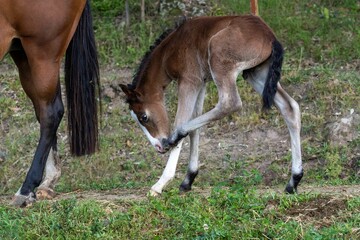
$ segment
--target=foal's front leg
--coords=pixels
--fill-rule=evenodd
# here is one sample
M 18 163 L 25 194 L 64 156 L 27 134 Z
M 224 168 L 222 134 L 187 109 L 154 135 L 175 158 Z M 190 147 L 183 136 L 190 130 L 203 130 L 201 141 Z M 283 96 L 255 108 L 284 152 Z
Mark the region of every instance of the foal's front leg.
M 178 161 L 183 141 L 182 139 L 178 144 L 170 153 L 170 155 L 165 168 L 162 175 L 156 184 L 154 184 L 151 188 L 150 193 L 149 191 L 150 196 L 156 196 L 162 193 L 162 189 L 174 178 Z
M 224 76 L 223 78 L 224 84 L 218 84 L 218 91 L 219 99 L 217 105 L 211 110 L 197 117 L 178 126 L 168 139 L 168 149 L 172 146 L 176 146 L 177 143 L 191 132 L 213 121 L 221 119 L 227 115 L 239 110 L 241 108 L 242 104 L 240 97 L 237 90 L 236 82 L 236 78 L 228 77 Z M 212 77 L 215 78 L 215 82 L 219 83 L 218 82 L 215 76 Z M 229 75 L 234 75 L 233 73 Z
M 186 176 L 180 186 L 180 191 L 182 192 L 186 192 L 191 190 L 191 187 L 197 175 L 198 175 L 199 163 L 198 158 L 199 160 L 199 147 L 200 133 L 200 129 L 197 129 L 189 133 L 190 141 L 190 155 L 189 164 Z M 196 105 L 194 110 L 193 117 L 194 118 L 202 114 L 204 101 L 205 98 L 206 86 L 204 85 L 199 94 Z
M 202 96 L 202 92 L 203 84 L 196 86 L 191 85 L 181 82 L 178 88 L 178 105 L 176 117 L 175 122 L 175 127 L 179 126 L 183 123 L 189 121 L 193 115 L 194 109 L 198 101 L 198 98 Z M 174 178 L 178 161 L 182 146 L 183 142 L 183 137 L 172 146 L 176 146 L 171 150 L 170 155 L 165 168 L 162 175 L 156 184 L 152 186 L 149 194 L 152 196 L 156 196 L 161 194 L 163 188 Z

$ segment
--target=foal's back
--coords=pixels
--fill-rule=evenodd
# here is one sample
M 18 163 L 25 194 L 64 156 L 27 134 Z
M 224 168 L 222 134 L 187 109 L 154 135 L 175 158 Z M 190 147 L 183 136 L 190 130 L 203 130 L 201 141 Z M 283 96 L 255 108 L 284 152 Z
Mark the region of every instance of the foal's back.
M 171 75 L 178 76 L 185 71 L 192 71 L 193 66 L 200 67 L 207 72 L 209 60 L 209 53 L 218 52 L 226 57 L 230 61 L 240 62 L 255 58 L 260 59 L 252 65 L 255 66 L 269 57 L 271 53 L 271 47 L 272 43 L 275 39 L 274 33 L 261 18 L 251 15 L 244 15 L 241 16 L 199 17 L 187 20 L 174 31 L 163 43 L 161 47 L 167 70 Z

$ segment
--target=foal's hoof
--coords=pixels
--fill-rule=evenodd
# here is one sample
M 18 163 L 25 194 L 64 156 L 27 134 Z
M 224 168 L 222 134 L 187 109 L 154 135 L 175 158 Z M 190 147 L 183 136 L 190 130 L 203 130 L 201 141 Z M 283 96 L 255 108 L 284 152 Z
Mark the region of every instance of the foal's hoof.
M 36 191 L 36 195 L 37 199 L 42 200 L 52 200 L 56 195 L 56 194 L 53 189 L 42 187 L 44 188 L 38 188 L 37 193 Z
M 191 185 L 182 183 L 179 188 L 180 193 L 185 193 L 191 191 Z
M 20 194 L 16 194 L 13 199 L 11 203 L 11 205 L 18 207 L 28 207 L 32 205 L 36 200 L 35 194 L 32 192 L 30 192 L 28 196 L 25 196 Z
M 285 189 L 285 193 L 290 194 L 297 194 L 297 188 L 294 187 L 289 184 L 288 184 Z
M 289 194 L 297 194 L 297 187 L 299 184 L 302 178 L 304 173 L 302 169 L 301 172 L 298 174 L 293 174 L 290 181 L 288 183 L 285 189 L 285 192 Z
M 148 193 L 148 196 L 151 197 L 157 197 L 161 195 L 161 193 L 159 193 L 151 189 Z

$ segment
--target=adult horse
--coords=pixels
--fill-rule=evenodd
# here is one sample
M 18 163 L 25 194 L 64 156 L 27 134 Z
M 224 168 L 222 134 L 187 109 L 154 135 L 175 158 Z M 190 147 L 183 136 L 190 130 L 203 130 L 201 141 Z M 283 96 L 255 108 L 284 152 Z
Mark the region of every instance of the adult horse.
M 23 88 L 33 104 L 37 120 L 40 124 L 40 139 L 30 168 L 24 182 L 14 197 L 13 204 L 19 206 L 24 206 L 35 201 L 36 197 L 51 198 L 54 193 L 54 186 L 60 175 L 59 158 L 57 152 L 57 139 L 56 132 L 64 113 L 64 107 L 62 102 L 59 78 L 59 71 L 62 58 L 66 51 L 65 70 L 65 79 L 68 113 L 70 147 L 73 154 L 78 156 L 95 152 L 98 147 L 97 101 L 96 97 L 99 84 L 99 77 L 98 64 L 89 1 L 83 0 L 49 0 L 45 1 L 23 0 L 0 0 L 0 61 L 8 52 L 18 68 L 20 80 Z M 37 195 L 34 193 L 37 187 Z
M 150 193 L 154 195 L 160 194 L 165 186 L 174 176 L 184 136 L 190 135 L 190 161 L 187 174 L 180 187 L 180 191 L 189 191 L 198 171 L 198 158 L 199 128 L 212 121 L 220 119 L 229 114 L 240 109 L 242 104 L 236 85 L 236 80 L 239 74 L 243 72 L 243 76 L 263 98 L 263 106 L 266 110 L 274 104 L 278 107 L 285 120 L 290 133 L 292 154 L 292 172 L 290 180 L 286 188 L 286 192 L 294 194 L 303 175 L 301 155 L 300 136 L 300 112 L 298 103 L 288 95 L 279 83 L 283 58 L 283 48 L 270 28 L 258 17 L 249 15 L 241 16 L 201 17 L 187 20 L 174 30 L 166 31 L 158 40 L 143 59 L 131 85 L 120 85 L 126 95 L 132 115 L 136 120 L 157 151 L 163 153 L 173 148 L 164 171 L 158 182 L 152 186 Z M 164 90 L 171 80 L 176 80 L 178 84 L 178 105 L 175 122 L 175 130 L 170 134 L 169 122 L 164 102 Z M 205 83 L 212 78 L 215 83 L 219 96 L 217 105 L 211 110 L 203 114 L 202 112 L 205 93 Z

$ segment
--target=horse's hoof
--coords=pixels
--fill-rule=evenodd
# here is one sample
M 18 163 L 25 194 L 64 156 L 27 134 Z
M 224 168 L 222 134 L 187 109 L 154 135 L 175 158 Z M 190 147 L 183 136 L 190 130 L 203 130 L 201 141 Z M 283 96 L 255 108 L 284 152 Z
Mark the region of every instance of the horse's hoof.
M 157 192 L 152 189 L 148 192 L 148 196 L 151 197 L 157 197 L 161 195 L 161 193 Z
M 20 195 L 22 194 L 16 194 L 13 198 L 11 204 L 12 205 L 16 207 L 28 207 L 32 205 L 36 200 L 35 194 L 32 192 L 30 192 L 28 196 Z
M 38 191 L 37 189 L 36 195 L 37 199 L 42 200 L 52 200 L 56 195 L 56 194 L 52 189 L 48 188 L 38 188 Z
M 304 173 L 302 169 L 301 172 L 298 174 L 294 174 L 293 173 L 292 178 L 288 183 L 285 189 L 285 192 L 289 194 L 297 194 L 297 187 L 299 184 L 302 178 Z
M 290 194 L 296 194 L 297 193 L 297 189 L 292 186 L 289 184 L 288 184 L 285 189 L 285 193 Z
M 191 185 L 182 183 L 179 188 L 179 190 L 181 194 L 184 193 L 191 191 Z

